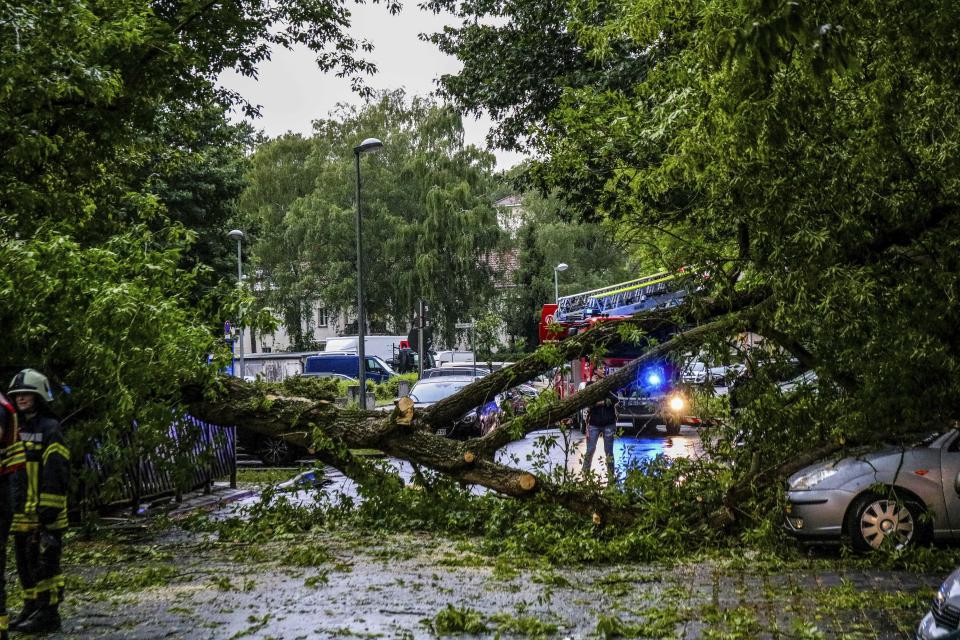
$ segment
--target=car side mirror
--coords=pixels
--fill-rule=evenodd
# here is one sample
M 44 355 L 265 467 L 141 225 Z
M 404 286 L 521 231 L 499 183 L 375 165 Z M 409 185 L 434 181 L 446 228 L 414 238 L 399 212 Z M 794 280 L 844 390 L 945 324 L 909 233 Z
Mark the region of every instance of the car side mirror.
M 958 473 L 954 481 L 954 489 L 957 494 L 960 495 L 960 473 Z

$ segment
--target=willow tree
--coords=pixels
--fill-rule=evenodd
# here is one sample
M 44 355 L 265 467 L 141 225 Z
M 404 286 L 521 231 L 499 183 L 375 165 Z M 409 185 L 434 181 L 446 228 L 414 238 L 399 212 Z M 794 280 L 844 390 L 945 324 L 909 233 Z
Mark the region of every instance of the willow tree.
M 360 108 L 342 106 L 325 119 L 315 121 L 315 135 L 300 142 L 301 150 L 294 154 L 281 152 L 292 143 L 287 137 L 265 142 L 254 155 L 250 183 L 242 202 L 245 213 L 260 232 L 254 238 L 253 255 L 271 283 L 266 298 L 302 304 L 306 300 L 320 301 L 328 311 L 351 310 L 356 302 L 356 220 L 354 147 L 363 139 L 374 135 L 385 142 L 382 151 L 362 158 L 363 232 L 366 312 L 373 331 L 408 331 L 419 297 L 430 301 L 432 320 L 449 343 L 454 340 L 454 325 L 482 309 L 492 292 L 486 258 L 500 243 L 495 213 L 488 195 L 492 188 L 493 155 L 464 144 L 461 117 L 450 108 L 397 91 L 377 95 Z M 277 173 L 303 176 L 309 181 L 274 198 Z

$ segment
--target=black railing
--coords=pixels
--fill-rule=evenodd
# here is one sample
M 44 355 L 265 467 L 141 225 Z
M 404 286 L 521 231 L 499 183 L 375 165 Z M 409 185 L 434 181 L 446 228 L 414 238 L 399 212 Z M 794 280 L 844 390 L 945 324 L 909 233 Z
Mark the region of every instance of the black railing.
M 168 441 L 165 445 L 143 453 L 131 464 L 126 465 L 123 471 L 112 469 L 95 453 L 85 456 L 84 463 L 87 477 L 94 480 L 81 488 L 83 511 L 95 510 L 103 507 L 129 504 L 136 513 L 143 501 L 172 494 L 179 500 L 183 492 L 203 489 L 209 493 L 215 478 L 228 476 L 235 487 L 236 461 L 236 428 L 209 424 L 191 416 L 185 416 L 171 425 Z

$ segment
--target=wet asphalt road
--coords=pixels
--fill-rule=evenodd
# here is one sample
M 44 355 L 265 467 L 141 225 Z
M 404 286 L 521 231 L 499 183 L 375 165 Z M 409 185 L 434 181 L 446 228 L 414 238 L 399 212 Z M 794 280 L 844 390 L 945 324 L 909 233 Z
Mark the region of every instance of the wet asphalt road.
M 586 444 L 583 432 L 575 431 L 570 434 L 569 441 L 565 441 L 562 433 L 558 430 L 545 430 L 533 433 L 523 440 L 512 443 L 499 452 L 498 461 L 507 464 L 513 464 L 527 470 L 536 470 L 538 453 L 546 451 L 549 461 L 545 468 L 549 471 L 561 466 L 575 477 L 579 477 L 582 473 Z M 619 435 L 614 442 L 614 460 L 618 475 L 622 476 L 624 469 L 637 466 L 660 455 L 671 458 L 684 457 L 697 457 L 703 454 L 699 433 L 695 428 L 683 426 L 679 435 L 671 437 L 665 434 L 664 427 L 660 425 L 655 432 L 649 431 L 641 435 Z M 591 470 L 605 480 L 605 468 L 604 442 L 602 436 L 598 442 Z M 621 422 L 620 428 L 628 426 Z

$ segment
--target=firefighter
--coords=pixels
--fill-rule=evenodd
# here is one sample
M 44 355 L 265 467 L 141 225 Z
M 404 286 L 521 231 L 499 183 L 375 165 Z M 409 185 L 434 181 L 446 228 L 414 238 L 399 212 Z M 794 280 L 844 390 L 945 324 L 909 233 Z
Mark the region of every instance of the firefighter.
M 66 494 L 69 480 L 69 452 L 65 445 L 59 423 L 51 414 L 48 404 L 53 398 L 47 377 L 32 369 L 25 369 L 16 375 L 11 384 L 9 392 L 19 414 L 19 438 L 8 453 L 8 461 L 23 460 L 23 465 L 15 470 L 11 476 L 13 504 L 12 523 L 17 571 L 24 594 L 24 608 L 10 626 L 14 630 L 30 633 L 55 631 L 60 628 L 59 604 L 62 600 L 64 581 L 60 569 L 63 533 L 67 526 Z
M 10 481 L 11 475 L 15 470 L 23 466 L 24 461 L 21 456 L 17 456 L 11 447 L 18 439 L 18 418 L 14 405 L 0 392 L 0 640 L 8 640 L 9 617 L 6 607 L 6 566 L 7 548 L 12 516 L 12 502 Z

